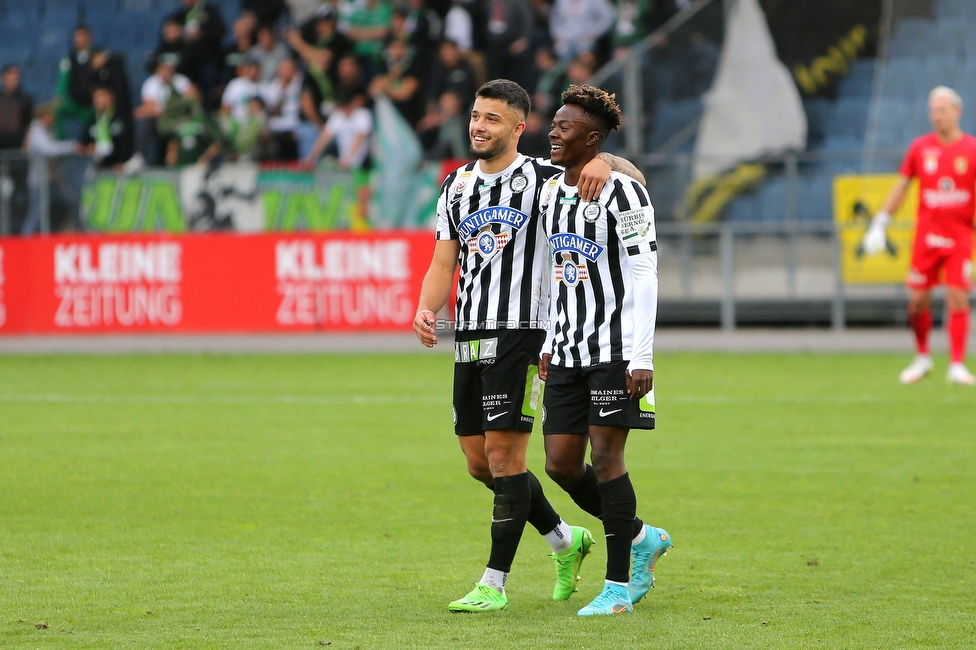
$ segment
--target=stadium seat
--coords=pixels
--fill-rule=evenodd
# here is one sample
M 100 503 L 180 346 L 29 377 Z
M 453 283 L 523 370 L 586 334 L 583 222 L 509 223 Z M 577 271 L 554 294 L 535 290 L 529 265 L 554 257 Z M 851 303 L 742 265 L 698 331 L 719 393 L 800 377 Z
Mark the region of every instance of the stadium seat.
M 942 19 L 935 24 L 936 33 L 931 54 L 942 54 L 960 58 L 966 55 L 966 44 L 972 32 L 972 27 L 957 20 L 946 21 Z
M 976 4 L 973 4 L 971 0 L 939 0 L 936 4 L 935 11 L 936 17 L 941 20 L 963 20 L 972 23 L 976 23 Z
M 863 138 L 867 123 L 868 111 L 870 103 L 870 99 L 866 97 L 840 97 L 828 115 L 825 132 L 828 138 L 836 136 L 851 136 L 859 138 Z
M 923 18 L 905 18 L 898 22 L 893 31 L 893 35 L 889 44 L 889 56 L 919 56 L 927 54 L 933 50 L 935 37 L 935 21 Z
M 853 63 L 847 74 L 838 81 L 837 86 L 837 90 L 838 96 L 853 97 L 853 96 L 866 97 L 870 96 L 872 92 L 875 64 L 874 58 L 860 58 Z
M 956 56 L 948 55 L 931 54 L 926 59 L 924 77 L 924 81 L 930 89 L 938 85 L 955 86 L 958 78 L 958 74 L 961 68 L 960 61 Z M 927 94 L 926 90 L 923 94 Z
M 889 96 L 900 96 L 908 99 L 912 99 L 921 94 L 920 88 L 927 83 L 925 79 L 925 61 L 914 57 L 890 57 L 887 63 L 884 74 L 884 95 Z
M 786 219 L 786 180 L 782 175 L 768 177 L 758 190 L 759 220 L 767 222 L 782 221 Z
M 826 122 L 831 109 L 831 101 L 823 97 L 810 97 L 804 98 L 803 103 L 807 119 L 808 131 L 808 148 L 816 148 L 820 146 L 825 138 Z
M 656 107 L 654 124 L 651 136 L 651 148 L 656 149 L 673 137 L 676 133 L 700 117 L 702 113 L 702 106 L 699 98 L 674 101 L 659 101 Z
M 798 210 L 799 221 L 830 221 L 833 217 L 833 181 L 834 173 L 818 172 L 808 175 L 800 175 Z
M 71 15 L 73 20 L 77 20 L 79 8 L 79 0 L 43 0 L 43 12 L 46 19 L 53 16 L 66 15 Z

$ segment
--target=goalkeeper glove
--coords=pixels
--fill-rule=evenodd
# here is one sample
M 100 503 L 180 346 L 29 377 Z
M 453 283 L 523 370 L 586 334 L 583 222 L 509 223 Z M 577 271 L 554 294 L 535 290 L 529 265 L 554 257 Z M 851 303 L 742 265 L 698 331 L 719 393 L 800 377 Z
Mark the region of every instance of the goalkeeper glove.
M 873 218 L 868 228 L 863 237 L 861 245 L 863 252 L 868 255 L 876 255 L 886 249 L 887 239 L 886 228 L 891 219 L 890 215 L 884 212 L 879 212 Z

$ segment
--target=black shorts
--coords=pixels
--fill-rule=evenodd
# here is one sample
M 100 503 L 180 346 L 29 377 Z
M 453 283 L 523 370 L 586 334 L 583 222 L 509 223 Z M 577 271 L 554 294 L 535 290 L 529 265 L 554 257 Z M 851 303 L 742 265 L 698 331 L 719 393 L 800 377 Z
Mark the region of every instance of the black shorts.
M 627 361 L 617 361 L 586 367 L 575 368 L 550 365 L 544 395 L 543 418 L 543 434 L 586 434 L 590 425 L 612 426 L 641 429 L 653 429 L 655 425 L 655 415 L 652 392 L 640 400 L 629 399 L 626 385 Z
M 460 436 L 479 435 L 488 430 L 511 430 L 531 432 L 539 405 L 542 386 L 537 370 L 539 352 L 545 340 L 545 332 L 541 330 L 500 330 L 456 331 L 455 342 L 455 366 L 453 402 L 455 433 Z

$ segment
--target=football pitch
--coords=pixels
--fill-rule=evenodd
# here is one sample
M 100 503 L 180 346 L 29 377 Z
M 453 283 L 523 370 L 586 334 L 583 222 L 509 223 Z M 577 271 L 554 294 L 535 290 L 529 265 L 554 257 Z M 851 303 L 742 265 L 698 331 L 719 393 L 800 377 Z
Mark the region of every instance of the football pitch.
M 583 565 L 580 592 L 567 602 L 549 601 L 554 576 L 547 543 L 528 525 L 509 582 L 509 610 L 483 615 L 450 614 L 445 607 L 480 578 L 488 554 L 491 493 L 468 476 L 451 428 L 450 355 L 246 355 L 0 356 L 0 649 L 23 648 L 638 648 L 972 648 L 976 632 L 976 391 L 943 383 L 944 357 L 932 377 L 911 388 L 896 383 L 907 354 L 659 354 L 656 363 L 658 430 L 632 433 L 627 456 L 642 518 L 671 532 L 676 548 L 657 564 L 657 586 L 630 616 L 582 620 L 574 614 L 601 589 L 606 547 L 600 543 Z M 530 442 L 530 463 L 566 521 L 586 525 L 602 543 L 600 523 L 582 512 L 544 475 L 541 433 Z

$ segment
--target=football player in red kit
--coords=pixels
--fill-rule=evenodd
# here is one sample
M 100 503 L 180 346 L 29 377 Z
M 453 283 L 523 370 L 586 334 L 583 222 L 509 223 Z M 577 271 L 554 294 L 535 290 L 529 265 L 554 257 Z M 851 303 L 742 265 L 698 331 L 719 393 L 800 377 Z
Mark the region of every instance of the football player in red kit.
M 910 323 L 915 334 L 917 354 L 914 360 L 899 376 L 903 384 L 915 383 L 930 372 L 933 366 L 929 350 L 929 335 L 932 325 L 931 290 L 942 281 L 947 286 L 948 330 L 951 358 L 946 380 L 954 384 L 976 385 L 976 379 L 963 364 L 968 336 L 970 312 L 968 298 L 973 276 L 973 236 L 976 211 L 976 137 L 963 132 L 959 126 L 963 102 L 954 90 L 940 85 L 929 94 L 929 115 L 934 131 L 915 140 L 909 148 L 900 170 L 901 178 L 873 219 L 862 243 L 865 253 L 875 254 L 885 249 L 887 239 L 885 228 L 904 197 L 911 179 L 917 177 L 920 185 L 920 197 L 911 266 L 907 281 L 910 294 L 908 310 Z

